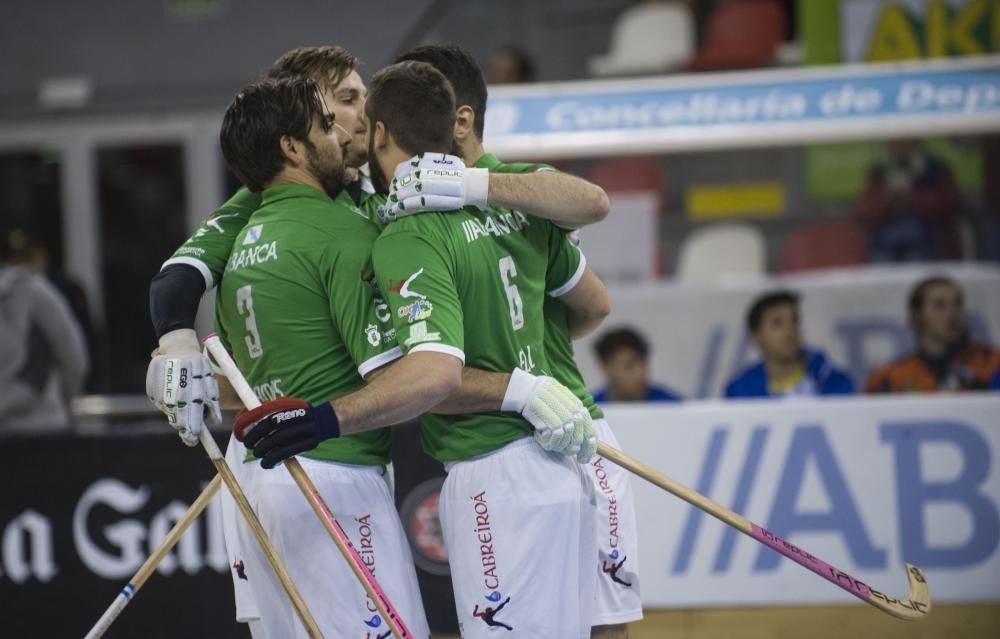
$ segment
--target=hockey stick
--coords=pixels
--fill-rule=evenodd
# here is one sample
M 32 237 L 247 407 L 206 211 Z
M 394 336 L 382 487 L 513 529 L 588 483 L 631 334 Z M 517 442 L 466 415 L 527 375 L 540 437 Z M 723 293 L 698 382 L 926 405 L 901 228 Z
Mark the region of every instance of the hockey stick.
M 218 491 L 221 484 L 221 477 L 217 474 L 167 534 L 158 548 L 149 556 L 92 628 L 86 635 L 84 639 L 98 639 L 103 636 L 138 591 L 144 584 L 163 559 L 172 549 L 191 524 L 195 521 Z
M 872 588 L 841 570 L 834 567 L 701 494 L 649 467 L 603 442 L 598 442 L 597 453 L 660 488 L 676 496 L 798 563 L 881 611 L 903 620 L 916 621 L 923 620 L 931 610 L 931 600 L 925 575 L 921 569 L 910 564 L 905 564 L 910 590 L 905 600 L 898 600 Z
M 269 564 L 270 564 L 310 637 L 322 638 L 322 632 L 298 591 L 273 545 L 247 499 L 243 491 L 217 445 L 208 428 L 203 428 L 200 437 L 201 442 L 258 542 Z
M 412 639 L 413 636 L 361 558 L 359 554 L 325 503 L 322 497 L 296 458 L 292 457 L 282 462 L 289 472 L 370 598 L 386 622 L 396 639 Z M 204 343 L 219 369 L 228 379 L 231 385 L 245 406 L 251 410 L 262 404 L 215 333 L 204 339 Z

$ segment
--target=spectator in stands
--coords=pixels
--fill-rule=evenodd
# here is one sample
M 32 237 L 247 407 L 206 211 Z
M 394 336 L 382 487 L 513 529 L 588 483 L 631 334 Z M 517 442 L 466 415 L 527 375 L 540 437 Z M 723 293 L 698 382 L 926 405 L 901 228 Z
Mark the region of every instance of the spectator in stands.
M 865 386 L 865 393 L 882 393 L 988 390 L 1000 381 L 1000 351 L 990 346 L 973 342 L 969 339 L 961 286 L 947 277 L 936 276 L 922 280 L 911 291 L 908 302 L 909 325 L 914 335 L 917 351 L 899 360 L 876 369 L 870 376 Z
M 790 291 L 781 290 L 766 293 L 754 301 L 747 315 L 747 328 L 763 359 L 761 363 L 739 373 L 726 387 L 725 396 L 729 398 L 805 396 L 847 394 L 854 394 L 854 384 L 847 374 L 833 367 L 822 352 L 805 348 L 802 343 L 798 295 Z
M 962 254 L 958 226 L 962 200 L 950 168 L 940 159 L 926 150 L 916 140 L 897 140 L 888 143 L 888 161 L 871 168 L 865 190 L 855 209 L 855 218 L 869 229 L 871 260 L 878 262 L 895 262 L 961 258 Z
M 490 84 L 528 83 L 535 80 L 535 70 L 534 63 L 526 52 L 518 47 L 510 45 L 497 50 L 493 55 L 490 62 L 488 78 Z
M 0 243 L 0 376 L 0 432 L 33 432 L 66 428 L 70 425 L 69 400 L 80 391 L 88 368 L 88 360 L 83 333 L 66 302 L 55 287 L 30 267 L 31 252 L 24 251 L 29 244 L 23 231 L 14 231 Z
M 607 386 L 594 393 L 594 399 L 599 403 L 614 402 L 645 401 L 680 401 L 681 397 L 667 388 L 649 383 L 649 346 L 645 339 L 635 331 L 627 328 L 620 328 L 606 333 L 596 342 L 595 351 L 600 362 Z

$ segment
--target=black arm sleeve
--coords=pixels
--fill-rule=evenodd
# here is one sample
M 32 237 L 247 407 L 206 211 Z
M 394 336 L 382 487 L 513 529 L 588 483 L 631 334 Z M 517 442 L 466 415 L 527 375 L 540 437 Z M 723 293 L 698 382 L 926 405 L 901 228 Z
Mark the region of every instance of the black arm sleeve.
M 173 330 L 189 328 L 193 329 L 201 297 L 206 289 L 204 278 L 196 268 L 183 264 L 173 264 L 162 270 L 152 279 L 150 289 L 150 313 L 157 338 Z

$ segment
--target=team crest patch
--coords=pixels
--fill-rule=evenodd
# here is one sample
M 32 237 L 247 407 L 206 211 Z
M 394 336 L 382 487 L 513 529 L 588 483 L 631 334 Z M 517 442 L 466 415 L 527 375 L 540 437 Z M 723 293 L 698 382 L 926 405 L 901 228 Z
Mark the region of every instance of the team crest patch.
M 248 228 L 246 235 L 243 241 L 243 245 L 249 245 L 257 243 L 261 239 L 263 224 L 258 224 Z
M 426 321 L 421 321 L 412 325 L 410 329 L 410 336 L 405 340 L 404 345 L 408 347 L 425 342 L 437 342 L 441 340 L 440 332 L 428 332 L 427 328 Z
M 399 318 L 404 319 L 411 323 L 428 319 L 432 315 L 433 305 L 429 300 L 424 299 L 420 299 L 410 304 L 402 306 L 397 311 Z
M 369 324 L 365 330 L 368 342 L 373 346 L 377 346 L 381 343 L 382 337 L 381 333 L 378 327 L 373 324 Z

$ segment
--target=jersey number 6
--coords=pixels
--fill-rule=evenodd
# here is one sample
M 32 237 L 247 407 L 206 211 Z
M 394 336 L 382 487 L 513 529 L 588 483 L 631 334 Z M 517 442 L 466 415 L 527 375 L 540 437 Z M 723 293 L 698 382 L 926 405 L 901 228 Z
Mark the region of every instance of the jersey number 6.
M 511 283 L 511 279 L 517 276 L 517 270 L 513 259 L 509 256 L 505 256 L 499 260 L 499 269 L 502 282 L 506 292 L 512 326 L 515 331 L 521 329 L 524 325 L 523 305 L 522 300 L 516 285 Z
M 248 333 L 245 337 L 245 342 L 251 359 L 256 359 L 262 355 L 263 351 L 259 333 L 257 327 L 253 305 L 251 285 L 248 285 L 238 288 L 236 292 L 237 304 L 237 310 L 240 316 L 246 315 L 245 324 Z

